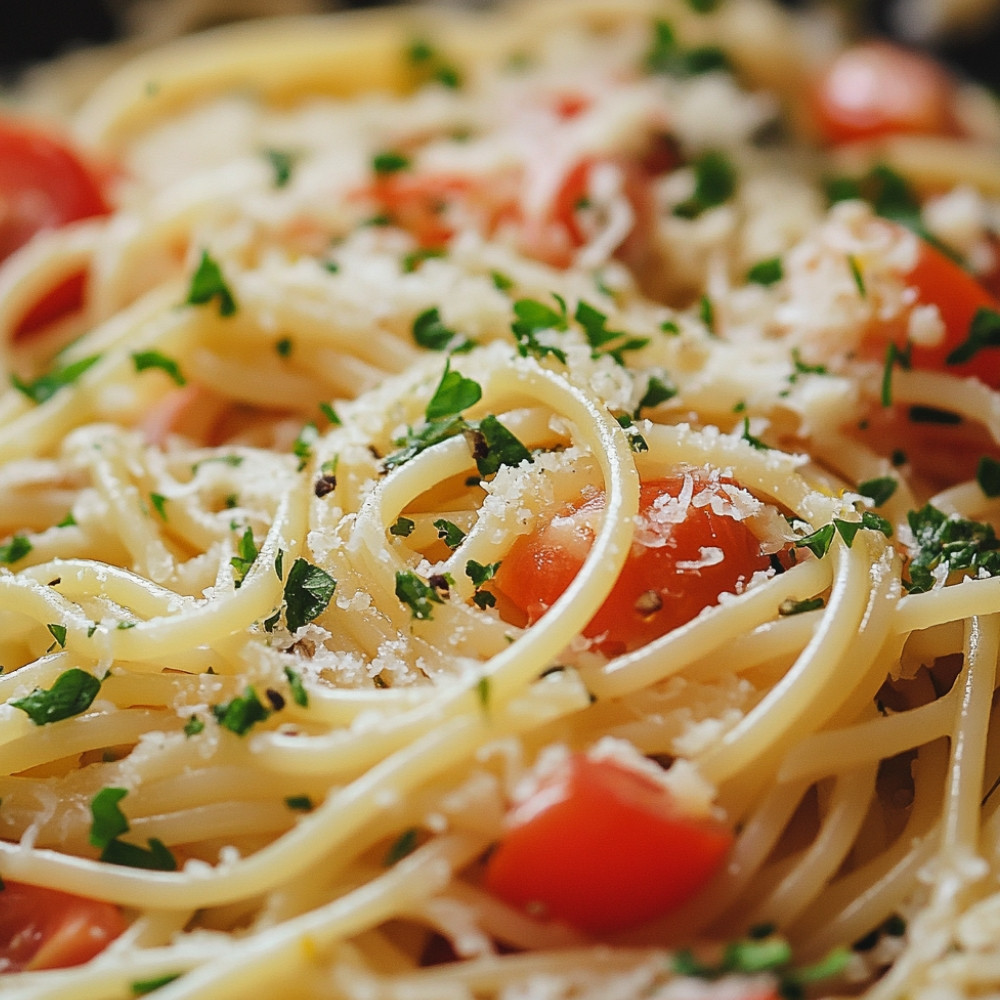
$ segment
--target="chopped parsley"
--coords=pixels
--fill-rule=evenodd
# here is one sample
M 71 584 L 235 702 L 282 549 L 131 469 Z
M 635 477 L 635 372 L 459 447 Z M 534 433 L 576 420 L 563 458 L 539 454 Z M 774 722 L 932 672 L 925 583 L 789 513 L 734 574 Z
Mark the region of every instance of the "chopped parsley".
M 288 682 L 292 697 L 293 702 L 300 707 L 308 707 L 309 701 L 308 693 L 305 688 L 300 675 L 295 669 L 290 666 L 285 666 L 284 672 Z
M 988 456 L 982 456 L 979 461 L 977 469 L 976 480 L 984 495 L 991 498 L 1000 496 L 1000 461 Z
M 204 721 L 196 715 L 192 715 L 188 719 L 183 728 L 185 736 L 190 737 L 201 733 L 204 729 Z
M 718 151 L 708 151 L 700 156 L 692 165 L 695 175 L 695 189 L 691 197 L 674 206 L 674 215 L 686 219 L 694 219 L 706 211 L 722 204 L 729 200 L 735 191 L 737 176 L 734 166 L 726 155 Z
M 234 583 L 237 590 L 241 585 L 256 559 L 259 551 L 255 543 L 252 529 L 247 526 L 237 545 L 237 555 L 231 558 L 230 563 L 236 573 Z
M 946 358 L 946 365 L 956 365 L 969 361 L 980 351 L 986 348 L 1000 347 L 1000 312 L 980 306 L 971 321 L 967 339 L 948 354 Z
M 166 497 L 158 493 L 154 492 L 149 495 L 151 504 L 159 516 L 163 521 L 167 521 L 166 506 Z
M 396 151 L 385 151 L 376 153 L 372 160 L 372 169 L 377 175 L 384 176 L 400 172 L 409 169 L 411 162 L 409 157 Z
M 951 411 L 939 409 L 935 407 L 920 405 L 914 405 L 908 409 L 908 419 L 914 423 L 929 423 L 947 425 L 957 425 L 963 423 L 962 415 Z
M 283 358 L 287 358 L 291 355 L 293 347 L 293 342 L 290 337 L 285 337 L 278 340 L 275 344 L 275 349 L 278 355 Z
M 130 988 L 133 996 L 141 996 L 155 991 L 171 983 L 180 978 L 181 973 L 172 973 L 144 980 L 138 980 L 131 983 Z
M 860 296 L 864 300 L 867 296 L 867 291 L 860 263 L 856 255 L 847 254 L 847 263 Z
M 220 266 L 207 251 L 203 250 L 199 263 L 192 277 L 186 303 L 192 305 L 205 305 L 217 300 L 219 315 L 225 317 L 233 315 L 237 310 L 237 305 L 234 297 L 223 276 Z
M 412 617 L 419 620 L 431 620 L 433 616 L 432 604 L 443 604 L 443 600 L 437 588 L 422 579 L 415 573 L 411 571 L 396 571 L 395 593 L 398 599 L 410 608 Z
M 450 369 L 450 358 L 437 387 L 426 408 L 425 417 L 428 422 L 434 422 L 454 416 L 477 403 L 482 398 L 482 389 L 478 383 Z
M 131 356 L 137 373 L 151 369 L 159 369 L 166 373 L 177 386 L 186 386 L 186 379 L 176 361 L 157 351 L 144 351 L 142 352 L 133 352 Z
M 602 353 L 610 355 L 619 365 L 624 365 L 624 352 L 643 348 L 649 343 L 649 339 L 642 337 L 630 337 L 622 331 L 608 330 L 606 325 L 607 319 L 606 315 L 584 301 L 580 301 L 573 317 L 581 327 L 592 350 L 592 357 L 598 358 Z
M 416 523 L 411 519 L 400 515 L 394 524 L 390 526 L 389 530 L 390 534 L 396 537 L 408 537 L 414 529 Z
M 650 375 L 648 381 L 646 390 L 639 403 L 633 416 L 637 419 L 641 410 L 654 407 L 675 397 L 678 391 L 670 382 L 655 375 Z
M 898 486 L 898 481 L 890 476 L 883 476 L 860 482 L 857 486 L 857 492 L 866 497 L 871 499 L 875 507 L 879 507 L 886 503 L 894 494 Z
M 384 867 L 391 867 L 414 851 L 419 843 L 419 830 L 412 827 L 403 831 L 389 848 L 383 860 Z
M 310 797 L 306 795 L 297 795 L 295 796 L 289 796 L 284 799 L 285 803 L 288 808 L 294 811 L 309 812 L 314 809 L 314 805 Z
M 212 712 L 221 727 L 242 737 L 257 723 L 264 721 L 270 716 L 271 712 L 259 699 L 252 685 L 248 685 L 242 695 L 220 705 L 212 706 Z
M 445 420 L 431 421 L 416 429 L 410 429 L 405 436 L 395 439 L 394 443 L 398 449 L 383 460 L 383 467 L 387 472 L 404 464 L 425 450 L 457 435 L 468 429 L 468 423 L 458 415 Z
M 496 598 L 491 592 L 482 589 L 487 582 L 494 578 L 500 566 L 500 562 L 482 564 L 474 560 L 468 560 L 465 569 L 466 574 L 472 582 L 475 588 L 475 593 L 472 601 L 483 610 L 496 605 Z
M 489 676 L 481 676 L 477 682 L 476 689 L 481 708 L 485 711 L 488 710 L 491 697 L 491 685 Z
M 427 81 L 433 80 L 451 89 L 456 89 L 462 85 L 461 75 L 455 66 L 443 59 L 439 52 L 427 41 L 423 39 L 417 39 L 411 43 L 407 51 L 407 57 L 409 62 L 419 73 L 422 80 Z
M 531 299 L 521 299 L 514 302 L 512 308 L 516 318 L 511 325 L 519 353 L 523 357 L 532 356 L 540 359 L 550 354 L 562 363 L 566 363 L 566 353 L 560 349 L 538 340 L 538 334 L 544 331 L 565 331 L 568 327 L 565 301 L 556 295 L 556 300 L 560 307 L 559 312 L 541 302 Z
M 77 522 L 71 509 L 63 518 L 63 519 L 56 524 L 55 527 L 62 528 L 66 527 L 77 526 Z
M 763 440 L 753 435 L 750 430 L 750 420 L 749 416 L 745 416 L 743 422 L 741 439 L 746 441 L 754 448 L 758 450 L 770 450 L 770 446 L 766 444 Z
M 773 257 L 759 262 L 751 267 L 747 273 L 747 281 L 769 287 L 783 279 L 783 264 L 780 257 Z
M 336 588 L 336 581 L 321 568 L 311 564 L 305 558 L 299 557 L 295 561 L 288 574 L 284 589 L 285 611 L 286 624 L 290 632 L 294 632 L 309 622 L 313 620 L 327 608 Z
M 101 686 L 101 681 L 93 675 L 79 668 L 73 667 L 62 673 L 48 690 L 37 688 L 24 697 L 10 702 L 12 706 L 25 712 L 35 725 L 43 725 L 60 721 L 80 714 L 88 709 L 94 700 Z
M 119 803 L 127 794 L 127 789 L 122 788 L 106 787 L 96 794 L 91 802 L 92 823 L 89 837 L 90 843 L 101 850 L 100 860 L 109 863 L 148 870 L 173 871 L 177 868 L 176 861 L 169 849 L 158 839 L 150 838 L 147 847 L 121 841 L 120 835 L 128 832 L 130 827 L 127 819 L 121 811 Z
M 654 38 L 644 58 L 644 66 L 648 72 L 664 74 L 677 77 L 686 77 L 729 68 L 729 62 L 724 52 L 716 46 L 701 46 L 686 48 L 680 44 L 670 23 L 658 18 L 654 23 Z
M 61 648 L 65 648 L 67 633 L 67 629 L 65 625 L 55 623 L 51 623 L 46 626 L 56 643 Z
M 647 441 L 634 425 L 631 417 L 626 414 L 621 414 L 616 417 L 617 424 L 625 431 L 631 451 L 634 453 L 641 453 L 649 450 Z
M 433 526 L 437 529 L 438 537 L 443 540 L 447 547 L 454 550 L 461 544 L 465 537 L 465 532 L 452 522 L 443 518 L 433 521 Z
M 784 616 L 791 616 L 819 609 L 823 607 L 826 601 L 821 597 L 810 598 L 799 601 L 795 601 L 790 599 L 782 602 L 778 610 L 779 615 Z
M 816 557 L 821 558 L 827 554 L 834 538 L 836 530 L 832 522 L 823 526 L 811 533 L 796 540 L 793 546 L 808 548 Z
M 18 534 L 13 536 L 9 542 L 0 547 L 0 563 L 7 565 L 11 565 L 25 557 L 31 552 L 33 547 L 31 541 L 24 535 Z
M 502 272 L 494 270 L 489 273 L 494 286 L 500 291 L 509 291 L 514 285 L 513 280 Z
M 288 185 L 291 179 L 296 157 L 292 152 L 269 147 L 262 152 L 273 172 L 273 182 L 275 187 L 280 189 Z
M 342 421 L 332 404 L 328 402 L 320 402 L 319 408 L 324 417 L 328 420 L 331 425 L 336 426 L 342 425 Z
M 889 407 L 892 403 L 892 396 L 891 383 L 893 367 L 897 365 L 905 370 L 910 369 L 911 365 L 912 346 L 908 343 L 904 348 L 900 348 L 894 343 L 890 341 L 886 350 L 881 387 L 881 403 L 883 407 Z
M 443 248 L 437 247 L 421 247 L 404 255 L 401 261 L 401 268 L 404 273 L 412 273 L 417 270 L 424 261 L 434 258 L 441 258 L 446 256 L 446 252 Z
M 412 328 L 413 339 L 419 346 L 435 351 L 466 352 L 474 346 L 473 342 L 442 324 L 438 308 L 433 307 L 424 311 L 415 318 Z
M 703 294 L 699 300 L 699 316 L 702 322 L 710 334 L 716 336 L 715 321 L 715 315 L 713 303 L 707 294 Z
M 293 443 L 292 452 L 299 460 L 296 471 L 302 471 L 311 459 L 314 446 L 319 437 L 319 432 L 315 423 L 309 422 L 304 425 Z
M 92 355 L 42 375 L 30 383 L 24 381 L 15 374 L 9 376 L 12 386 L 37 404 L 45 403 L 62 388 L 72 385 L 93 365 L 100 359 L 100 355 Z
M 524 444 L 493 415 L 487 415 L 476 426 L 468 431 L 467 435 L 470 440 L 473 456 L 480 474 L 484 478 L 495 473 L 503 466 L 515 467 L 523 462 L 533 463 L 533 459 Z
M 905 584 L 909 592 L 919 593 L 932 589 L 936 571 L 955 572 L 968 572 L 974 576 L 1000 576 L 1000 544 L 992 525 L 946 514 L 928 503 L 921 510 L 908 512 L 908 521 L 915 542 L 908 567 L 909 581 Z

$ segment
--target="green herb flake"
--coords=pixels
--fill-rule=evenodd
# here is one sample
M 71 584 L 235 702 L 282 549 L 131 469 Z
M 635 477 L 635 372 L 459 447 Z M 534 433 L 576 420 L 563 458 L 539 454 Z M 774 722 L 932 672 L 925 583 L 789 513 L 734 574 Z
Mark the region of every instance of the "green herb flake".
M 867 298 L 867 291 L 860 263 L 857 257 L 852 254 L 847 254 L 847 260 L 848 266 L 860 296 L 863 299 Z
M 100 689 L 101 681 L 93 675 L 79 668 L 74 667 L 62 673 L 48 690 L 37 688 L 25 697 L 9 702 L 12 706 L 25 712 L 35 725 L 43 725 L 60 721 L 80 714 L 89 708 Z
M 77 522 L 71 509 L 63 518 L 54 527 L 61 528 L 77 526 Z
M 892 406 L 892 393 L 891 386 L 892 372 L 895 364 L 907 371 L 911 366 L 912 345 L 908 343 L 904 348 L 900 348 L 894 343 L 890 341 L 886 350 L 881 387 L 881 406 L 886 407 Z
M 798 601 L 789 599 L 782 602 L 778 609 L 779 615 L 786 617 L 821 609 L 825 603 L 823 597 L 817 597 Z
M 637 419 L 642 410 L 654 408 L 664 402 L 668 401 L 676 396 L 678 392 L 677 388 L 667 380 L 654 375 L 650 375 L 647 384 L 646 390 L 639 403 L 633 416 Z
M 255 543 L 252 529 L 247 526 L 237 545 L 237 555 L 231 558 L 230 563 L 235 571 L 235 588 L 239 588 L 256 559 L 258 554 L 258 549 Z
M 405 254 L 401 260 L 401 268 L 404 273 L 413 273 L 427 260 L 437 258 L 442 258 L 446 256 L 446 252 L 443 248 L 437 247 L 421 247 Z
M 400 515 L 394 524 L 390 526 L 389 533 L 394 536 L 403 538 L 408 537 L 413 531 L 416 523 L 411 519 Z
M 334 407 L 331 403 L 323 402 L 318 405 L 321 412 L 332 426 L 342 426 L 342 420 L 336 412 Z
M 1000 347 L 1000 312 L 981 306 L 976 312 L 970 324 L 967 339 L 948 354 L 946 358 L 946 364 L 951 365 L 961 364 L 970 360 L 983 349 Z
M 914 541 L 908 568 L 909 580 L 906 585 L 909 592 L 924 592 L 932 589 L 936 575 L 934 571 L 950 573 L 967 572 L 974 576 L 1000 576 L 1000 544 L 992 525 L 946 514 L 927 503 L 921 510 L 908 512 L 908 521 Z
M 12 386 L 37 404 L 45 403 L 60 390 L 75 383 L 82 375 L 100 359 L 100 355 L 93 355 L 46 373 L 29 383 L 12 374 L 10 378 Z
M 468 431 L 467 436 L 480 476 L 485 478 L 496 473 L 503 466 L 515 467 L 524 462 L 532 463 L 533 459 L 524 444 L 493 415 L 488 415 L 481 420 L 477 427 Z
M 708 151 L 700 156 L 692 165 L 695 175 L 695 191 L 689 198 L 674 207 L 674 216 L 686 219 L 695 219 L 709 209 L 722 205 L 732 197 L 736 189 L 737 177 L 736 171 L 732 163 L 726 155 L 717 151 Z
M 438 535 L 444 542 L 447 547 L 453 550 L 457 548 L 461 544 L 465 537 L 465 532 L 452 522 L 443 518 L 433 521 L 433 526 L 437 529 Z
M 530 355 L 539 359 L 551 355 L 564 364 L 566 361 L 565 351 L 538 340 L 538 334 L 544 331 L 564 332 L 568 327 L 568 320 L 564 301 L 557 297 L 560 308 L 558 312 L 542 302 L 532 299 L 521 299 L 514 302 L 512 308 L 516 318 L 511 325 L 520 355 L 526 357 Z
M 286 626 L 293 633 L 326 610 L 335 591 L 336 581 L 324 570 L 299 557 L 290 569 L 284 589 Z
M 293 348 L 293 341 L 289 337 L 285 337 L 278 340 L 275 344 L 276 353 L 283 358 L 287 358 L 291 355 Z
M 286 805 L 290 810 L 302 812 L 311 812 L 315 807 L 313 801 L 309 796 L 305 795 L 287 796 L 284 801 Z
M 166 504 L 166 497 L 158 493 L 154 492 L 149 495 L 150 502 L 159 516 L 163 521 L 167 521 Z
M 432 604 L 443 604 L 443 600 L 437 589 L 411 571 L 396 571 L 395 594 L 400 601 L 410 608 L 412 617 L 418 620 L 431 620 L 433 616 Z
M 630 449 L 633 453 L 640 453 L 649 451 L 648 443 L 640 432 L 634 425 L 631 417 L 626 414 L 621 414 L 616 417 L 617 424 L 625 431 L 628 441 Z
M 395 151 L 384 151 L 376 154 L 372 160 L 372 169 L 378 176 L 385 176 L 407 170 L 412 165 L 408 156 Z
M 793 546 L 807 548 L 818 558 L 824 557 L 828 552 L 833 541 L 836 530 L 832 522 L 805 536 L 796 540 Z
M 574 318 L 581 327 L 592 350 L 592 357 L 597 358 L 603 353 L 608 354 L 620 365 L 624 365 L 624 353 L 645 347 L 649 342 L 649 338 L 639 337 L 630 337 L 622 331 L 608 330 L 606 326 L 607 316 L 584 301 L 580 301 L 574 314 Z
M 130 984 L 130 988 L 133 996 L 141 996 L 155 991 L 175 981 L 180 978 L 181 973 L 174 973 L 148 979 L 135 981 Z
M 449 360 L 439 383 L 426 408 L 425 417 L 428 422 L 434 422 L 459 414 L 479 401 L 482 396 L 481 386 L 476 382 L 451 369 Z
M 192 305 L 207 305 L 217 298 L 219 316 L 226 317 L 233 315 L 238 309 L 234 296 L 224 278 L 219 264 L 212 258 L 208 252 L 203 250 L 199 263 L 192 277 L 186 303 Z
M 477 682 L 476 688 L 477 696 L 481 707 L 485 712 L 489 708 L 491 696 L 491 685 L 489 676 L 481 676 Z
M 383 866 L 391 867 L 412 853 L 417 847 L 419 843 L 419 829 L 411 827 L 402 832 L 389 848 L 383 860 Z
M 704 294 L 700 297 L 698 307 L 699 317 L 710 335 L 716 336 L 715 319 L 715 312 L 713 303 L 707 294 Z
M 13 536 L 9 542 L 0 547 L 0 563 L 7 565 L 12 565 L 27 556 L 32 550 L 33 546 L 29 539 L 23 535 L 18 534 Z
M 304 425 L 293 443 L 292 452 L 299 460 L 296 471 L 302 471 L 311 459 L 313 452 L 313 448 L 319 437 L 319 432 L 315 423 L 309 422 Z
M 61 648 L 65 648 L 67 633 L 67 629 L 65 625 L 55 623 L 51 623 L 46 626 L 56 643 Z
M 490 277 L 495 288 L 504 292 L 508 291 L 514 287 L 514 282 L 510 277 L 501 272 L 495 270 L 490 272 Z
M 272 170 L 274 187 L 281 189 L 287 186 L 291 179 L 296 158 L 294 154 L 288 151 L 274 148 L 269 148 L 262 151 Z
M 772 449 L 761 439 L 753 435 L 750 430 L 750 420 L 749 416 L 745 416 L 743 421 L 741 439 L 747 441 L 754 449 L 764 451 Z
M 412 328 L 413 339 L 417 345 L 433 351 L 449 351 L 453 353 L 467 352 L 474 346 L 473 342 L 442 324 L 438 308 L 432 307 L 419 314 L 414 320 Z
M 98 792 L 91 801 L 92 822 L 88 841 L 97 848 L 106 848 L 112 841 L 130 830 L 128 821 L 118 804 L 128 793 L 126 788 L 106 787 Z
M 867 498 L 871 499 L 874 507 L 881 507 L 894 495 L 898 486 L 898 480 L 890 476 L 884 476 L 863 481 L 857 485 L 856 492 Z M 1000 472 L 1000 464 L 997 471 Z
M 976 478 L 977 483 L 985 496 L 992 498 L 1000 496 L 1000 461 L 989 456 L 982 456 L 978 464 Z
M 204 721 L 196 715 L 192 715 L 188 719 L 183 728 L 184 736 L 190 737 L 201 733 L 204 729 Z
M 410 430 L 406 436 L 396 439 L 394 443 L 398 449 L 383 460 L 383 467 L 387 472 L 404 464 L 425 450 L 468 430 L 469 424 L 458 415 L 446 420 L 432 421 L 419 428 Z
M 249 684 L 242 695 L 220 705 L 212 706 L 212 712 L 222 728 L 226 729 L 240 736 L 244 736 L 256 723 L 264 721 L 271 715 L 270 710 L 261 703 L 253 687 Z
M 286 678 L 288 682 L 293 702 L 300 707 L 306 708 L 309 704 L 309 698 L 308 693 L 303 683 L 301 676 L 295 669 L 290 666 L 285 666 L 284 671 Z
M 178 362 L 155 350 L 151 351 L 133 352 L 131 356 L 137 373 L 153 369 L 158 369 L 164 372 L 178 387 L 186 385 L 187 380 L 181 371 Z
M 145 870 L 168 871 L 175 871 L 177 867 L 176 859 L 160 839 L 150 838 L 146 848 L 130 843 L 113 839 L 102 852 L 100 858 L 103 862 Z
M 747 282 L 765 286 L 770 286 L 782 280 L 783 276 L 783 265 L 781 257 L 773 257 L 759 262 L 751 267 L 747 273 Z
M 680 44 L 670 23 L 661 19 L 654 21 L 654 37 L 644 57 L 644 66 L 647 71 L 682 78 L 709 72 L 729 69 L 729 62 L 724 52 L 716 46 L 701 46 L 686 48 Z

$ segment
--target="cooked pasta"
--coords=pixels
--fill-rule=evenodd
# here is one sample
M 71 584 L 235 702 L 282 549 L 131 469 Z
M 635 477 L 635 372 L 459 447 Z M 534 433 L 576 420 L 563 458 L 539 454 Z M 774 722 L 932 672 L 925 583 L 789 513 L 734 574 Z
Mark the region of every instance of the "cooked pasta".
M 252 23 L 182 39 L 111 70 L 55 138 L 50 123 L 0 122 L 0 326 L 5 386 L 0 402 L 0 997 L 73 998 L 282 996 L 387 1000 L 732 997 L 861 994 L 875 998 L 993 995 L 1000 986 L 996 672 L 1000 639 L 1000 400 L 996 349 L 1000 342 L 1000 158 L 985 96 L 931 67 L 944 111 L 930 120 L 838 118 L 816 66 L 839 58 L 829 38 L 759 0 L 602 3 L 571 0 L 475 16 L 426 10 Z

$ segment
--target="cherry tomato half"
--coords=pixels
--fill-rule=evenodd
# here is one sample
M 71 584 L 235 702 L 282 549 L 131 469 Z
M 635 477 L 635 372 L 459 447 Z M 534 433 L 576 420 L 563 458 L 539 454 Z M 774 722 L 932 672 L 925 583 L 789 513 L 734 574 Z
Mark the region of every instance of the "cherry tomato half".
M 510 812 L 506 831 L 486 864 L 486 886 L 494 895 L 519 908 L 565 922 L 593 934 L 609 933 L 635 926 L 676 909 L 695 894 L 721 866 L 734 838 L 729 830 L 714 819 L 685 815 L 669 791 L 638 771 L 610 759 L 594 760 L 581 753 L 572 756 L 536 792 Z
M 931 58 L 890 43 L 877 41 L 859 44 L 843 51 L 833 60 L 816 82 L 811 103 L 817 127 L 825 140 L 834 144 L 856 140 L 875 139 L 898 133 L 945 134 L 954 132 L 954 83 L 944 69 Z
M 721 594 L 734 592 L 758 570 L 767 570 L 771 563 L 745 522 L 712 506 L 726 506 L 725 487 L 733 485 L 731 480 L 709 480 L 702 472 L 696 471 L 643 483 L 640 489 L 640 523 L 629 555 L 613 590 L 583 632 L 608 656 L 635 649 L 690 621 L 705 608 L 717 603 Z M 593 543 L 605 505 L 604 492 L 594 491 L 569 506 L 532 534 L 519 537 L 503 560 L 495 579 L 496 588 L 523 614 L 528 624 L 535 623 L 566 589 L 579 570 Z
M 0 119 L 0 261 L 28 242 L 36 233 L 82 219 L 105 214 L 108 209 L 98 178 L 66 144 L 48 133 L 16 121 Z M 83 280 L 81 275 L 72 277 L 55 288 L 33 308 L 20 324 L 17 336 L 23 336 L 80 306 L 83 290 Z
M 0 972 L 62 968 L 82 964 L 95 956 L 124 931 L 126 924 L 118 908 L 112 904 L 18 882 L 6 881 L 0 893 Z

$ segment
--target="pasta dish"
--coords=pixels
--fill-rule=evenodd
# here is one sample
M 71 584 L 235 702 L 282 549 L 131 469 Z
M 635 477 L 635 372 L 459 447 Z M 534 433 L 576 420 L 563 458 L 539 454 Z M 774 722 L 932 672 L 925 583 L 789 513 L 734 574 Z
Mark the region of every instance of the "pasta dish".
M 113 66 L 61 121 L 14 93 L 0 128 L 0 997 L 81 1000 L 278 997 L 407 1000 L 990 996 L 1000 988 L 1000 710 L 994 705 L 1000 623 L 1000 116 L 990 97 L 920 54 L 853 39 L 758 0 L 553 0 L 476 15 L 425 9 L 254 22 L 186 37 Z

